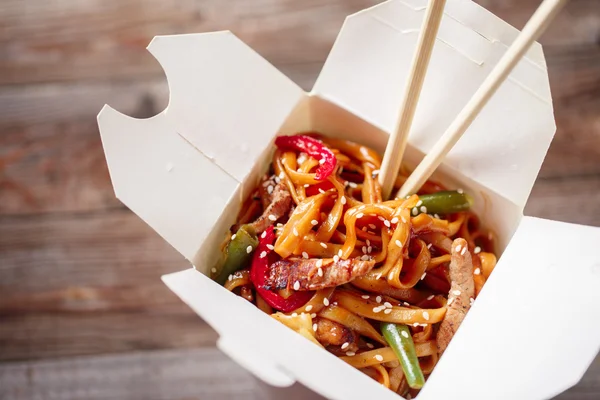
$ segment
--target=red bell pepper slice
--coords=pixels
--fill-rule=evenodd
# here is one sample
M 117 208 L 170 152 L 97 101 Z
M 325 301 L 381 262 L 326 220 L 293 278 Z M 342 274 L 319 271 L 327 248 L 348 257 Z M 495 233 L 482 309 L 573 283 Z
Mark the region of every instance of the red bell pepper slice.
M 320 161 L 320 166 L 316 169 L 315 179 L 319 181 L 325 180 L 334 172 L 337 161 L 335 156 L 332 151 L 325 146 L 320 140 L 304 135 L 297 135 L 293 136 L 281 136 L 276 138 L 275 145 L 279 148 L 285 150 L 295 150 L 307 153 L 310 156 Z
M 254 253 L 250 273 L 250 278 L 261 297 L 272 307 L 278 310 L 286 313 L 297 309 L 307 303 L 312 297 L 314 292 L 309 291 L 295 292 L 287 298 L 284 298 L 278 294 L 265 288 L 266 275 L 269 270 L 269 266 L 274 260 L 276 254 L 266 246 L 271 245 L 275 242 L 276 237 L 274 231 L 274 227 L 270 226 L 259 238 L 259 243 Z

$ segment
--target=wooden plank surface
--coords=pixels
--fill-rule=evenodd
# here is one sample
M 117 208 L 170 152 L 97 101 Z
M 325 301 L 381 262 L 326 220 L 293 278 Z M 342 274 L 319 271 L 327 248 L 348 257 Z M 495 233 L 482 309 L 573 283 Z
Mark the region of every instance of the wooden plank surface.
M 203 399 L 312 399 L 317 400 L 324 399 L 298 384 L 285 388 L 273 388 L 259 381 L 216 349 L 212 348 L 185 350 L 169 350 L 74 358 L 32 362 L 17 362 L 0 365 L 0 398 L 4 400 L 44 400 L 49 398 L 65 400 L 79 400 L 138 399 L 142 400 Z M 576 387 L 558 396 L 555 400 L 596 400 L 600 387 L 600 383 L 591 377 L 600 375 L 600 358 L 590 366 L 590 373 Z
M 0 399 L 75 398 L 158 398 L 289 398 L 290 392 L 268 388 L 213 348 L 217 335 L 160 283 L 159 275 L 187 267 L 185 260 L 114 198 L 94 117 L 105 102 L 133 117 L 147 118 L 166 107 L 169 90 L 159 65 L 145 49 L 152 35 L 230 29 L 305 89 L 311 89 L 345 16 L 379 0 L 252 0 L 185 0 L 174 2 L 143 0 L 72 1 L 4 0 L 0 6 Z M 527 206 L 526 214 L 600 227 L 600 2 L 596 0 L 572 0 L 541 40 L 546 54 L 558 129 Z M 477 1 L 520 29 L 541 0 L 481 0 Z M 600 398 L 600 362 L 598 358 L 580 384 L 558 398 L 564 400 L 588 400 Z

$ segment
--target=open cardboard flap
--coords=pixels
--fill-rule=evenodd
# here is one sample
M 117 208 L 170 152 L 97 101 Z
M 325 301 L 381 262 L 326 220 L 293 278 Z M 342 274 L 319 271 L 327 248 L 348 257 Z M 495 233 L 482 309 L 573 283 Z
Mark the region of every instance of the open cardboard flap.
M 521 207 L 525 204 L 555 131 L 548 77 L 540 43 L 535 43 L 527 55 L 517 66 L 446 158 L 445 165 L 465 176 L 472 178 Z M 317 94 L 353 112 L 387 132 L 394 131 L 418 35 L 425 12 L 426 0 L 396 0 L 386 2 L 348 17 L 345 22 L 313 90 Z M 518 33 L 516 29 L 473 2 L 461 0 L 448 0 L 412 126 L 409 143 L 423 153 L 427 153 L 488 75 Z
M 425 0 L 392 0 L 348 18 L 312 94 L 308 95 L 229 32 L 156 37 L 149 48 L 165 70 L 171 93 L 168 109 L 148 120 L 131 119 L 106 106 L 97 118 L 116 195 L 190 261 L 195 268 L 162 277 L 165 283 L 220 334 L 219 347 L 258 377 L 276 386 L 289 386 L 296 380 L 331 399 L 371 398 L 392 399 L 399 397 L 205 277 L 212 266 L 226 233 L 246 195 L 266 168 L 274 136 L 315 128 L 368 144 L 383 143 L 395 122 L 409 64 L 424 11 Z M 453 398 L 469 399 L 517 397 L 540 400 L 567 388 L 579 379 L 599 348 L 593 324 L 600 316 L 598 259 L 588 251 L 600 238 L 599 229 L 524 218 L 521 213 L 555 130 L 546 70 L 540 48 L 537 44 L 511 75 L 440 168 L 440 173 L 476 195 L 478 205 L 486 204 L 484 212 L 476 210 L 489 225 L 498 230 L 503 256 L 472 310 L 420 394 L 422 399 Z M 409 142 L 409 151 L 418 158 L 429 149 L 498 60 L 518 32 L 470 1 L 449 0 Z M 352 126 L 362 132 L 347 132 Z

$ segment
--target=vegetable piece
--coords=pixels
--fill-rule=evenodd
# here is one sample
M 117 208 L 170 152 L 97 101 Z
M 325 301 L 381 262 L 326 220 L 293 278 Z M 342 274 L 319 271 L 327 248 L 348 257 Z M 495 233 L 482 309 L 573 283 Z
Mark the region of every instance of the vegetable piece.
M 414 389 L 419 389 L 423 387 L 425 381 L 424 376 L 421 370 L 415 348 L 409 328 L 405 325 L 400 325 L 389 323 L 381 323 L 381 329 L 384 337 L 398 358 L 402 367 L 409 386 Z
M 442 191 L 438 193 L 419 195 L 419 198 L 422 203 L 418 208 L 419 212 L 421 212 L 421 207 L 425 207 L 426 211 L 422 211 L 429 214 L 449 214 L 468 210 L 473 205 L 473 200 L 470 195 L 457 191 Z
M 285 150 L 296 150 L 304 152 L 315 159 L 319 160 L 320 165 L 316 171 L 315 179 L 319 181 L 323 181 L 332 174 L 335 169 L 337 161 L 333 152 L 329 149 L 319 140 L 308 136 L 300 135 L 296 135 L 294 136 L 279 136 L 275 141 L 275 145 L 279 148 Z
M 215 278 L 215 281 L 222 285 L 226 282 L 229 275 L 247 266 L 250 261 L 252 256 L 252 251 L 258 246 L 258 240 L 254 230 L 250 225 L 243 225 L 236 233 L 234 238 L 229 242 L 225 251 L 225 260 L 218 274 Z M 247 251 L 251 248 L 250 252 Z
M 293 292 L 289 297 L 285 298 L 279 294 L 269 290 L 266 286 L 266 278 L 269 271 L 269 266 L 271 262 L 275 261 L 276 254 L 266 246 L 272 245 L 276 237 L 273 226 L 269 226 L 260 237 L 258 246 L 254 254 L 250 271 L 250 278 L 254 285 L 257 291 L 264 301 L 272 307 L 283 312 L 290 312 L 300 307 L 308 302 L 315 293 L 311 291 L 301 292 Z

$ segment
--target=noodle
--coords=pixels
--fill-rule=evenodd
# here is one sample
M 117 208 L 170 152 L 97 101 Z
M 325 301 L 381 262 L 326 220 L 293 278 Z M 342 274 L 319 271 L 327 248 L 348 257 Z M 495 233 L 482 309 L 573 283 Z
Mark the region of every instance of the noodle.
M 439 332 L 455 300 L 449 292 L 452 283 L 450 265 L 454 262 L 453 241 L 461 237 L 472 258 L 472 279 L 475 299 L 498 262 L 494 253 L 495 235 L 481 227 L 479 218 L 467 208 L 439 213 L 439 205 L 423 204 L 424 199 L 447 189 L 438 183 L 427 181 L 418 193 L 403 199 L 383 200 L 378 179 L 381 157 L 372 149 L 353 142 L 310 134 L 299 138 L 310 142 L 301 150 L 286 147 L 277 149 L 273 154 L 271 182 L 258 187 L 245 202 L 229 237 L 231 242 L 237 229 L 260 217 L 275 225 L 273 241 L 252 255 L 253 260 L 232 273 L 224 284 L 225 288 L 256 304 L 259 309 L 360 370 L 391 390 L 402 395 L 418 393 L 409 387 L 410 376 L 399 362 L 395 346 L 384 338 L 381 326 L 391 323 L 403 326 L 403 334 L 411 340 L 417 358 L 415 363 L 427 377 L 440 359 Z M 287 191 L 288 206 L 277 215 L 260 215 L 276 201 L 274 191 Z M 256 262 L 263 259 L 264 276 L 253 275 Z M 410 171 L 402 169 L 395 186 L 403 184 Z M 330 166 L 324 155 L 320 160 L 315 154 L 329 154 Z M 319 175 L 326 166 L 329 172 L 327 176 Z M 256 232 L 265 238 L 264 227 Z M 256 279 L 265 279 L 265 283 L 257 284 Z

